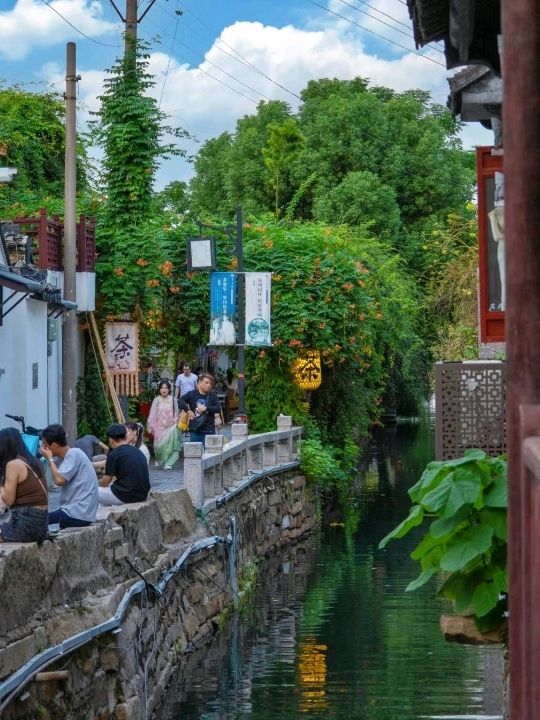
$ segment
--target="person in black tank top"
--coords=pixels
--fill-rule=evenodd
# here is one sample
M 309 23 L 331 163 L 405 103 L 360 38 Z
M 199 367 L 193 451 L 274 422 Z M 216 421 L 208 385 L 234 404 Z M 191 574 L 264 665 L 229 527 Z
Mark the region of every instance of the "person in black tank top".
M 46 483 L 39 462 L 29 454 L 17 430 L 13 428 L 0 429 L 0 496 L 5 510 L 0 518 L 0 542 L 32 542 L 45 540 L 48 530 L 48 501 Z

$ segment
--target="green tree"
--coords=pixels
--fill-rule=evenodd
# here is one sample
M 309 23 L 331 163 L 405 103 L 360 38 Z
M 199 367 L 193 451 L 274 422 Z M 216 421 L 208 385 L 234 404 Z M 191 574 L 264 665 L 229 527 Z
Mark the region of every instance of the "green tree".
M 0 216 L 7 217 L 32 214 L 42 206 L 53 212 L 63 213 L 65 132 L 64 123 L 64 104 L 60 95 L 47 91 L 31 91 L 19 85 L 0 88 L 0 143 L 6 147 L 6 155 L 1 158 L 2 164 L 17 168 L 18 173 L 12 183 L 3 185 L 0 191 Z M 87 189 L 86 173 L 88 168 L 84 140 L 78 140 L 78 193 L 83 196 Z
M 297 122 L 290 118 L 281 124 L 272 123 L 267 126 L 268 136 L 266 144 L 262 149 L 262 154 L 265 166 L 270 174 L 270 182 L 275 194 L 275 216 L 279 218 L 280 202 L 280 194 L 284 181 L 284 176 L 291 163 L 298 157 L 304 143 L 304 139 L 298 128 Z

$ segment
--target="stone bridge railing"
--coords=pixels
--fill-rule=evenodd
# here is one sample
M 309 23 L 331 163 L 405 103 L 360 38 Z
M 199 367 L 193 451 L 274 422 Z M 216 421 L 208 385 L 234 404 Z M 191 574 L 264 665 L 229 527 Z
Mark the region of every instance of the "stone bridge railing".
M 247 424 L 232 423 L 232 439 L 224 445 L 225 438 L 221 435 L 206 436 L 206 453 L 201 442 L 188 442 L 184 444 L 184 482 L 194 507 L 201 508 L 207 500 L 221 496 L 228 490 L 235 487 L 251 474 L 263 471 L 280 470 L 299 463 L 299 451 L 298 444 L 303 432 L 303 427 L 293 427 L 291 416 L 277 416 L 277 430 L 249 436 Z

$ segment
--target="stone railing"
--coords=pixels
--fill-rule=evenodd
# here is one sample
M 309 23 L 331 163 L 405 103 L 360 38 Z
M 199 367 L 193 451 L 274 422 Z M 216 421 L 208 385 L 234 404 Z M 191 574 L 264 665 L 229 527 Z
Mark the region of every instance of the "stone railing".
M 206 437 L 206 453 L 202 442 L 184 443 L 184 483 L 194 507 L 201 508 L 207 500 L 223 495 L 228 489 L 236 487 L 245 478 L 251 474 L 272 469 L 277 470 L 284 469 L 291 463 L 298 463 L 299 459 L 298 443 L 303 431 L 303 427 L 293 427 L 291 416 L 277 416 L 277 431 L 248 436 L 248 424 L 232 423 L 232 439 L 225 445 L 223 435 L 211 435 Z

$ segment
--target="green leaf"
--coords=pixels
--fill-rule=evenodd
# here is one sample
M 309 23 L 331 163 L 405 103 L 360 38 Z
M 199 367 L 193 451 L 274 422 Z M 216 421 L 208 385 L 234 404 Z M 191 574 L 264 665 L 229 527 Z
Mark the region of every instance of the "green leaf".
M 507 476 L 501 473 L 496 479 L 493 487 L 486 494 L 484 498 L 484 506 L 491 507 L 506 508 L 508 504 L 507 491 Z
M 476 504 L 478 500 L 482 495 L 482 482 L 479 476 L 469 467 L 458 467 L 451 475 L 453 481 L 449 496 L 442 517 L 445 518 L 450 518 L 461 508 L 467 504 Z
M 429 533 L 433 538 L 438 539 L 450 534 L 463 524 L 465 518 L 468 514 L 468 508 L 462 508 L 463 512 L 458 512 L 453 517 L 447 518 L 440 518 L 432 522 Z
M 451 572 L 463 569 L 472 560 L 490 549 L 493 533 L 493 528 L 486 526 L 482 526 L 478 525 L 466 530 L 454 538 L 446 553 L 441 560 L 441 569 Z
M 443 538 L 434 538 L 429 531 L 422 539 L 416 548 L 412 552 L 410 556 L 413 560 L 419 561 L 423 558 L 436 547 L 443 545 Z
M 424 496 L 421 501 L 425 509 L 432 512 L 438 512 L 445 507 L 449 499 L 453 484 L 453 473 L 449 473 L 440 484 Z
M 407 534 L 412 528 L 421 524 L 423 520 L 423 510 L 421 506 L 416 505 L 411 508 L 408 517 L 404 520 L 379 543 L 379 549 L 383 549 L 391 539 L 400 538 Z
M 477 586 L 473 594 L 472 601 L 472 605 L 476 616 L 481 617 L 485 616 L 497 606 L 499 599 L 499 590 L 492 582 L 483 582 Z
M 500 509 L 496 508 L 490 509 L 484 508 L 480 513 L 481 522 L 491 526 L 494 530 L 494 536 L 504 542 L 507 540 L 507 513 L 505 509 Z
M 409 489 L 408 494 L 414 502 L 419 502 L 424 494 L 432 487 L 440 474 L 440 481 L 448 471 L 444 466 L 442 462 L 433 461 L 428 464 L 426 469 L 423 473 L 419 481 Z
M 472 599 L 474 591 L 478 584 L 478 579 L 476 574 L 469 574 L 455 573 L 448 578 L 439 589 L 438 594 L 446 598 L 455 602 L 455 608 L 456 612 L 461 613 L 468 611 L 472 605 Z
M 437 572 L 437 567 L 431 567 L 422 571 L 420 574 L 415 580 L 408 584 L 405 590 L 407 592 L 415 590 L 427 583 L 432 576 Z

